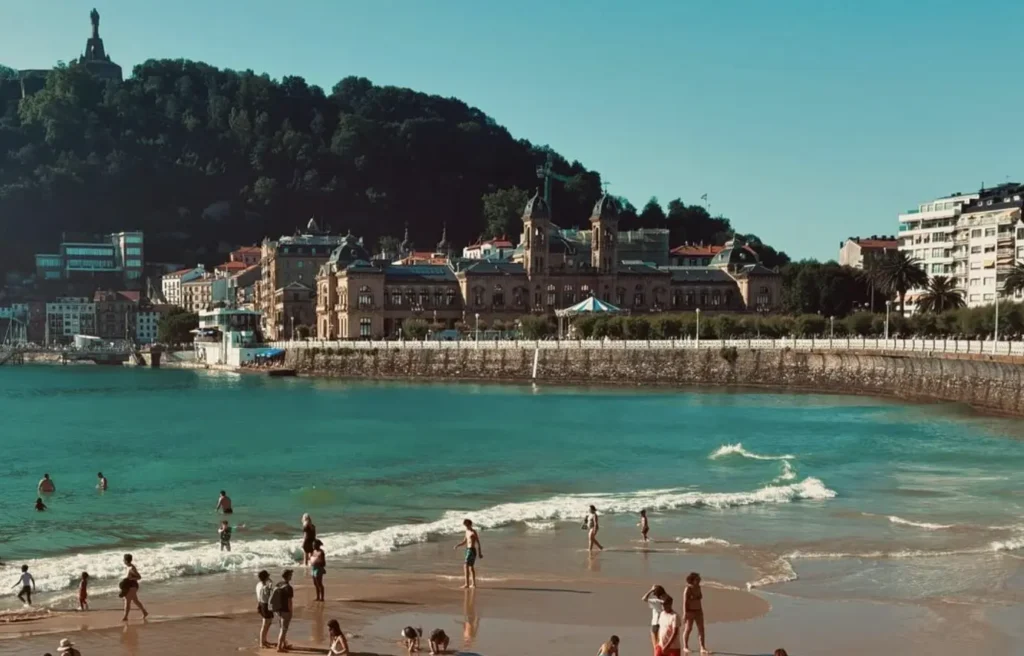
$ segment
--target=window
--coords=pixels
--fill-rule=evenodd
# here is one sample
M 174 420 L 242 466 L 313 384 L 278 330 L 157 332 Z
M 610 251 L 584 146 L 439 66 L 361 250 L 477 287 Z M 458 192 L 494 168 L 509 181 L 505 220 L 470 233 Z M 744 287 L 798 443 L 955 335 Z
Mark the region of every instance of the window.
M 971 262 L 970 267 L 971 270 L 978 270 L 982 267 L 981 266 L 980 262 Z
M 968 297 L 970 302 L 975 302 L 979 301 L 980 297 L 980 295 L 976 294 L 972 294 Z
M 400 290 L 395 289 L 391 291 L 391 305 L 398 307 L 402 305 L 402 296 Z
M 580 288 L 580 295 L 581 299 L 586 299 L 592 295 L 589 285 L 583 284 Z
M 303 268 L 304 264 L 305 263 L 301 260 L 298 260 L 296 264 L 297 268 Z
M 931 252 L 931 256 L 934 258 L 941 257 L 943 256 L 943 249 L 939 248 L 933 248 Z
M 620 306 L 625 306 L 626 289 L 621 287 L 616 289 L 616 304 Z
M 985 228 L 984 232 L 984 236 L 987 237 L 991 237 L 996 235 L 996 228 L 992 227 L 990 228 Z
M 994 294 L 984 294 L 983 299 L 985 301 L 993 301 L 994 299 Z
M 142 256 L 142 249 L 138 247 L 130 247 L 126 249 L 126 254 L 130 256 Z
M 429 290 L 425 288 L 421 288 L 419 291 L 419 303 L 420 307 L 423 307 L 429 305 L 430 296 L 429 294 Z
M 1017 228 L 1017 233 L 1016 238 L 1019 239 L 1024 239 L 1024 228 L 1019 228 L 1018 230 Z
M 711 300 L 712 306 L 717 306 L 721 305 L 721 293 L 717 290 L 715 290 L 712 295 L 712 299 Z
M 756 305 L 759 307 L 766 307 L 770 306 L 771 302 L 771 296 L 769 288 L 766 286 L 761 286 L 758 293 L 756 300 Z
M 643 285 L 639 284 L 635 286 L 633 303 L 634 307 L 639 308 L 644 306 L 645 301 L 645 297 Z
M 411 307 L 416 306 L 416 295 L 413 289 L 409 288 L 404 288 L 404 294 L 407 304 Z
M 707 290 L 701 289 L 699 297 L 699 307 L 706 307 L 708 304 L 708 294 Z
M 439 288 L 434 290 L 434 305 L 439 308 L 442 305 L 444 296 L 442 290 Z
M 677 308 L 681 305 L 682 299 L 682 292 L 679 290 L 673 290 L 671 300 L 671 304 L 673 308 Z
M 971 254 L 980 254 L 982 251 L 982 247 L 980 246 L 972 246 L 970 250 Z
M 359 331 L 360 337 L 370 337 L 372 334 L 372 319 L 364 317 L 360 319 L 359 326 Z
M 373 295 L 369 287 L 364 285 L 360 287 L 358 297 L 358 307 L 361 309 L 367 309 L 373 307 Z
M 446 293 L 446 297 L 445 302 L 446 306 L 450 306 L 454 305 L 455 301 L 455 291 L 449 288 Z
M 563 286 L 563 303 L 567 306 L 571 305 L 575 303 L 575 297 L 574 288 L 572 284 L 568 284 Z
M 552 307 L 556 305 L 557 301 L 556 287 L 550 283 L 546 289 L 547 293 L 547 297 L 546 301 L 548 306 Z
M 943 268 L 941 264 L 934 264 L 934 262 L 931 266 L 931 273 L 935 274 L 936 273 L 942 273 Z
M 993 278 L 991 277 L 987 277 L 983 278 L 982 283 L 984 286 L 988 286 L 992 284 L 993 282 Z
M 472 301 L 473 305 L 478 307 L 484 305 L 484 287 L 477 286 L 472 289 Z
M 513 303 L 515 307 L 522 307 L 524 302 L 524 290 L 518 287 L 513 289 Z
M 101 256 L 113 257 L 114 253 L 113 246 L 109 247 L 69 247 L 65 248 L 65 254 L 69 256 L 71 255 L 86 256 Z
M 694 306 L 695 299 L 695 295 L 693 291 L 686 291 L 684 298 L 684 302 L 685 306 L 690 307 Z
M 542 294 L 540 286 L 537 286 L 535 289 L 533 303 L 534 307 L 539 308 L 542 306 Z
M 492 306 L 498 308 L 504 307 L 505 303 L 503 288 L 501 285 L 495 285 L 493 289 L 492 296 Z
M 984 253 L 991 253 L 995 252 L 995 247 L 996 246 L 993 245 L 989 246 L 985 246 L 984 249 Z
M 973 229 L 970 236 L 973 238 L 980 237 L 982 236 L 982 230 L 980 229 Z

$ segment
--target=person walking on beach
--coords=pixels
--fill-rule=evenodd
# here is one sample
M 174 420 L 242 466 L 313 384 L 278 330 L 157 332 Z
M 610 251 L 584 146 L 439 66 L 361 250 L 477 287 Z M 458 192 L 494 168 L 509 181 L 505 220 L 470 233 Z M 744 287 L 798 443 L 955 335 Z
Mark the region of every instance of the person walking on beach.
M 640 521 L 638 524 L 641 530 L 642 542 L 646 543 L 649 542 L 648 536 L 649 530 L 649 524 L 645 508 L 640 511 Z
M 325 601 L 325 590 L 323 581 L 326 570 L 326 555 L 321 541 L 317 539 L 313 544 L 313 551 L 310 556 L 311 571 L 316 594 L 316 601 Z
M 223 513 L 224 514 L 233 514 L 232 500 L 227 495 L 226 491 L 221 490 L 217 505 L 215 510 Z
M 43 501 L 41 497 L 37 497 L 35 504 L 35 510 L 38 512 L 46 511 L 48 508 Z
M 652 648 L 656 650 L 658 645 L 659 631 L 659 619 L 664 606 L 664 602 L 669 596 L 661 585 L 654 585 L 643 595 L 642 600 L 650 606 L 652 611 L 651 630 L 651 636 Z
M 702 591 L 700 587 L 701 577 L 697 572 L 691 572 L 686 579 L 687 584 L 683 596 L 683 606 L 684 628 L 683 644 L 686 650 L 689 651 L 689 638 L 695 623 L 698 630 L 700 653 L 707 653 L 703 610 L 702 605 Z
M 55 485 L 50 477 L 49 473 L 44 473 L 44 477 L 39 482 L 37 488 L 38 492 L 43 493 L 51 493 L 55 492 Z
M 588 552 L 592 553 L 595 546 L 600 550 L 603 550 L 603 546 L 596 539 L 599 529 L 599 521 L 595 505 L 590 505 L 588 514 L 584 523 L 584 528 L 588 529 Z
M 680 617 L 673 609 L 673 602 L 671 597 L 665 597 L 663 607 L 658 620 L 659 628 L 658 643 L 655 649 L 655 656 L 681 656 L 680 632 Z
M 97 476 L 98 480 L 97 489 L 101 491 L 106 491 L 108 488 L 108 482 L 102 472 L 98 472 Z
M 81 576 L 78 594 L 79 607 L 80 611 L 88 611 L 87 592 L 87 588 L 89 579 L 89 575 L 87 572 L 83 572 Z
M 276 650 L 281 653 L 289 649 L 286 639 L 292 617 L 293 607 L 294 591 L 290 583 L 294 570 L 287 569 L 282 572 L 282 581 L 276 585 L 271 596 L 270 606 L 274 613 L 278 615 L 280 627 Z
M 81 656 L 81 652 L 76 648 L 70 639 L 65 638 L 60 641 L 57 651 L 58 656 Z
M 609 640 L 603 643 L 599 648 L 597 656 L 619 656 L 619 646 L 620 640 L 617 635 L 612 635 Z
M 476 580 L 475 563 L 478 558 L 483 559 L 482 548 L 479 536 L 470 519 L 465 519 L 463 523 L 465 530 L 465 535 L 463 540 L 454 547 L 456 551 L 461 547 L 465 546 L 464 570 L 465 580 L 463 588 L 476 588 Z
M 349 651 L 347 640 L 337 620 L 332 619 L 327 624 L 330 643 L 328 654 L 330 656 L 336 656 L 347 655 Z
M 313 551 L 316 538 L 316 528 L 311 519 L 310 514 L 304 513 L 301 519 L 303 538 L 302 544 L 303 558 L 303 565 L 308 565 L 310 561 L 310 557 Z
M 142 613 L 144 619 L 148 616 L 148 612 L 138 598 L 139 582 L 142 578 L 133 562 L 132 554 L 125 554 L 123 559 L 126 569 L 125 578 L 120 582 L 119 586 L 121 590 L 120 595 L 124 600 L 124 615 L 121 621 L 128 621 L 130 609 L 133 603 L 137 606 Z
M 29 573 L 29 569 L 28 565 L 22 565 L 21 570 L 21 575 L 18 581 L 12 587 L 17 588 L 21 587 L 17 597 L 24 605 L 32 606 L 31 596 L 36 586 L 33 576 Z
M 265 570 L 258 572 L 258 582 L 256 587 L 257 611 L 261 619 L 261 628 L 259 636 L 259 644 L 261 648 L 268 648 L 272 646 L 268 641 L 267 638 L 270 627 L 274 615 L 270 607 L 271 599 L 274 590 L 274 586 L 270 579 L 270 574 Z

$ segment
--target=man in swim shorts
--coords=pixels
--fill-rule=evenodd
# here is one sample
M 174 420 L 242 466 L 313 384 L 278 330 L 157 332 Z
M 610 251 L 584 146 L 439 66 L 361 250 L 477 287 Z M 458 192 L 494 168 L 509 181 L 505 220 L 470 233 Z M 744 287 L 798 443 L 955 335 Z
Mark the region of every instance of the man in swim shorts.
M 219 499 L 215 510 L 219 511 L 225 514 L 233 514 L 232 500 L 227 495 L 225 490 L 221 490 Z
M 482 547 L 478 533 L 473 527 L 471 520 L 465 519 L 463 523 L 465 530 L 465 536 L 463 540 L 455 546 L 456 550 L 461 547 L 465 546 L 465 555 L 464 566 L 465 582 L 462 588 L 475 588 L 476 584 L 475 561 L 479 558 L 483 559 Z

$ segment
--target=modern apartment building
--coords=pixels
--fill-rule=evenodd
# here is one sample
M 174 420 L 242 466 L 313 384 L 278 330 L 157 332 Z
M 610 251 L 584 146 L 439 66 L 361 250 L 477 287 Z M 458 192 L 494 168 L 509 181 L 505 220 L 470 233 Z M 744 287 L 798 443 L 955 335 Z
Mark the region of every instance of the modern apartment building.
M 90 278 L 130 283 L 142 279 L 144 259 L 144 238 L 142 232 L 121 232 L 105 235 L 90 235 L 71 233 L 64 233 L 57 252 L 35 255 L 37 275 L 40 280 L 78 280 Z
M 953 253 L 956 242 L 958 220 L 963 208 L 978 198 L 978 194 L 955 194 L 921 203 L 918 207 L 900 215 L 898 233 L 899 250 L 918 260 L 929 277 L 938 276 L 955 277 Z M 908 292 L 906 306 L 908 311 L 913 311 L 916 305 L 916 297 L 924 290 L 916 289 Z
M 94 335 L 96 326 L 96 307 L 91 298 L 75 297 L 58 297 L 52 302 L 46 303 L 46 322 L 45 343 L 66 343 L 72 341 L 73 336 L 79 334 Z

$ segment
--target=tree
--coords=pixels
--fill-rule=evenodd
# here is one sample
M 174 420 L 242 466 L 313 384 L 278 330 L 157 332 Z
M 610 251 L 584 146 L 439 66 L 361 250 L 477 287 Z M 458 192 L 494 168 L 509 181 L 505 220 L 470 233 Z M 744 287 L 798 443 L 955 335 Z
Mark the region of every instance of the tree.
M 1012 295 L 1018 291 L 1024 291 L 1024 265 L 1020 264 L 1016 264 L 1006 276 L 1004 281 L 1002 293 L 1005 295 Z
M 485 221 L 484 234 L 488 237 L 499 237 L 508 235 L 516 221 L 520 219 L 530 196 L 528 192 L 518 187 L 496 190 L 482 196 L 484 223 Z
M 651 197 L 642 209 L 638 217 L 638 227 L 643 228 L 649 228 L 662 227 L 665 221 L 666 217 L 665 213 L 656 197 Z
M 535 340 L 542 338 L 551 333 L 551 326 L 547 318 L 533 315 L 527 315 L 520 318 L 519 322 L 521 338 Z
M 300 340 L 305 340 L 309 338 L 312 334 L 312 330 L 310 326 L 306 325 L 298 325 L 295 329 L 296 337 Z
M 190 332 L 198 327 L 198 315 L 187 311 L 181 308 L 173 308 L 159 320 L 157 330 L 157 341 L 164 344 L 179 345 L 193 341 L 193 334 Z
M 906 294 L 910 289 L 923 287 L 928 284 L 928 277 L 921 265 L 920 260 L 914 258 L 903 251 L 888 252 L 884 257 L 879 258 L 871 273 L 872 279 L 876 286 L 884 292 L 898 297 L 899 302 L 900 316 L 904 316 L 905 298 Z
M 378 249 L 380 254 L 390 259 L 398 255 L 400 247 L 400 240 L 396 237 L 388 235 L 384 235 L 378 238 Z
M 957 289 L 954 280 L 945 276 L 935 276 L 928 283 L 926 290 L 918 299 L 918 309 L 922 312 L 938 314 L 950 309 L 956 309 L 965 306 L 962 290 Z
M 430 326 L 427 321 L 420 319 L 411 319 L 403 322 L 402 327 L 402 331 L 405 338 L 413 340 L 420 340 L 424 339 L 430 330 Z

